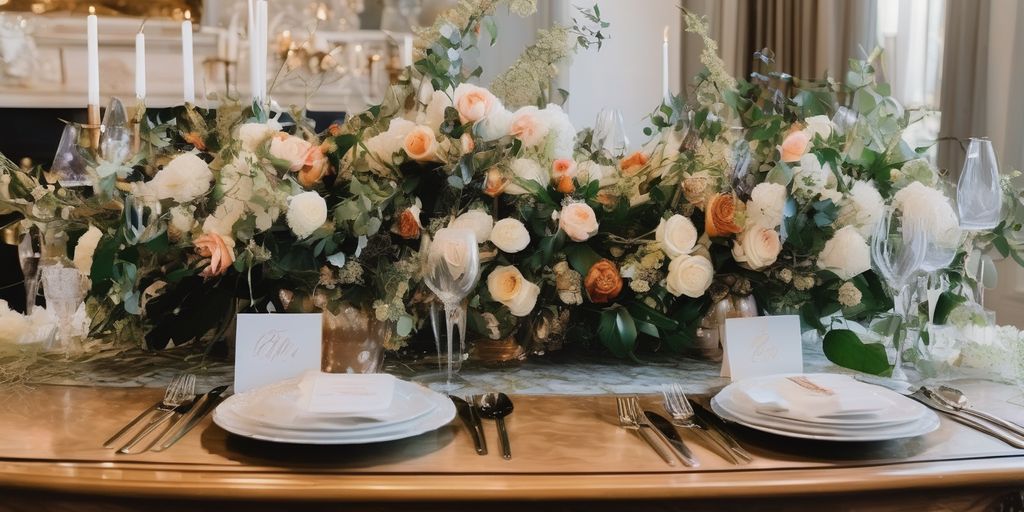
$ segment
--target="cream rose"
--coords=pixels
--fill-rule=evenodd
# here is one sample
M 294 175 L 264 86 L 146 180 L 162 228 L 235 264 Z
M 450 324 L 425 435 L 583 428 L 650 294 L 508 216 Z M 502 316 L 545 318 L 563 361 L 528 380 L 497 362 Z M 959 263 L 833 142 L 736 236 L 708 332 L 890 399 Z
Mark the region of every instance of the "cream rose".
M 870 269 L 871 265 L 870 249 L 866 240 L 853 226 L 846 226 L 836 231 L 832 238 L 826 243 L 823 249 L 818 255 L 817 266 L 822 269 L 828 270 L 836 274 L 840 279 L 848 280 Z
M 812 139 L 815 134 L 819 136 L 823 139 L 828 139 L 833 131 L 833 125 L 829 117 L 825 115 L 818 115 L 806 118 L 805 120 L 806 126 L 805 131 Z
M 662 219 L 656 231 L 656 239 L 661 246 L 663 252 L 670 258 L 674 258 L 692 253 L 697 241 L 697 231 L 691 220 L 681 215 L 676 214 L 667 219 Z
M 490 239 L 497 248 L 507 253 L 516 253 L 526 248 L 530 242 L 530 235 L 523 223 L 516 219 L 512 218 L 506 218 L 497 222 L 490 234 Z
M 94 226 L 90 225 L 87 231 L 78 240 L 74 250 L 73 263 L 80 273 L 87 277 L 90 275 L 95 251 L 99 242 L 102 237 L 102 231 Z
M 194 154 L 186 153 L 176 157 L 157 173 L 155 177 L 148 183 L 147 187 L 154 197 L 159 200 L 172 199 L 179 203 L 187 203 L 208 192 L 213 179 L 213 175 L 206 162 Z
M 296 236 L 301 239 L 309 236 L 327 221 L 327 208 L 325 200 L 317 192 L 303 192 L 289 198 L 286 219 L 288 225 Z
M 734 241 L 732 252 L 735 260 L 753 270 L 759 270 L 773 264 L 776 260 L 781 250 L 782 246 L 779 235 L 774 228 L 767 228 L 761 225 L 753 224 Z
M 280 127 L 276 122 L 272 123 L 248 123 L 242 124 L 239 128 L 238 137 L 241 143 L 242 149 L 251 153 L 256 152 L 260 145 L 264 143 L 272 136 L 279 131 Z
M 287 162 L 289 170 L 293 172 L 300 170 L 306 163 L 308 154 L 313 147 L 312 144 L 298 137 L 280 132 L 271 139 L 269 152 L 274 158 L 282 161 Z
M 779 226 L 783 220 L 784 210 L 787 198 L 787 191 L 785 186 L 775 183 L 763 182 L 754 187 L 751 193 L 751 198 L 747 203 L 747 224 L 757 224 L 769 229 L 773 229 Z
M 523 317 L 531 313 L 536 303 L 540 290 L 539 286 L 526 280 L 519 270 L 513 266 L 498 266 L 490 274 L 487 280 L 488 290 L 493 300 L 501 303 L 507 307 L 514 316 Z
M 839 227 L 846 226 L 854 226 L 866 240 L 872 235 L 880 219 L 885 206 L 884 200 L 873 183 L 868 181 L 856 181 L 851 188 L 849 194 L 842 200 L 837 223 Z
M 454 90 L 454 104 L 460 116 L 461 122 L 466 123 L 479 121 L 488 116 L 499 102 L 495 96 L 488 90 L 482 87 L 467 83 L 462 83 Z
M 417 126 L 407 134 L 404 140 L 403 148 L 407 155 L 412 159 L 419 162 L 437 161 L 437 156 L 439 145 L 433 130 L 429 127 L 425 126 Z
M 685 255 L 672 260 L 669 266 L 669 271 L 666 281 L 666 290 L 675 296 L 685 295 L 692 298 L 700 298 L 711 285 L 714 275 L 714 269 L 709 259 L 700 255 Z
M 582 242 L 587 240 L 597 232 L 599 225 L 594 210 L 588 205 L 584 203 L 572 203 L 563 207 L 559 216 L 559 226 L 571 239 L 577 242 Z
M 532 159 L 520 158 L 512 161 L 510 165 L 513 175 L 517 178 L 522 180 L 535 182 L 542 186 L 546 185 L 549 179 L 544 170 L 539 163 Z M 507 186 L 503 192 L 514 195 L 521 195 L 529 192 L 513 180 Z
M 472 231 L 466 229 L 449 227 L 438 230 L 429 246 L 428 257 L 432 260 L 439 259 L 444 262 L 453 278 L 458 279 L 464 274 L 469 264 L 471 249 L 467 243 Z
M 460 215 L 449 224 L 449 228 L 461 229 L 465 229 L 473 232 L 476 238 L 478 244 L 486 241 L 490 238 L 494 224 L 493 217 L 485 211 L 480 209 L 474 209 L 466 212 Z
M 551 128 L 545 113 L 534 106 L 527 106 L 519 109 L 513 114 L 510 129 L 510 134 L 521 141 L 524 147 L 534 147 L 541 143 L 547 136 Z

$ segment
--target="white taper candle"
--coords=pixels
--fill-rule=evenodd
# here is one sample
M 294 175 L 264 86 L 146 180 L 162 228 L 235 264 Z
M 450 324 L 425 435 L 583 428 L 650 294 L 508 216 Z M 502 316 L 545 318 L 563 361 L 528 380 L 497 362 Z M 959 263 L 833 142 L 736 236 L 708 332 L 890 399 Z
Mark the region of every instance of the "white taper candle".
M 87 18 L 87 54 L 88 76 L 87 80 L 88 94 L 88 104 L 99 107 L 100 101 L 99 72 L 98 43 L 98 21 L 94 7 L 90 6 L 89 11 L 90 13 Z

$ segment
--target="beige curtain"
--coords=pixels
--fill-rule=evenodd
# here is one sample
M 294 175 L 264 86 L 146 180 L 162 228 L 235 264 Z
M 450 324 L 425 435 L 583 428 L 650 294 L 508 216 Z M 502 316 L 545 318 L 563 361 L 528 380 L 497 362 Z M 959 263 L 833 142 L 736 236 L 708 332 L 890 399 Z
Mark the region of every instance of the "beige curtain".
M 850 58 L 866 57 L 876 45 L 876 0 L 682 0 L 681 5 L 692 12 L 708 16 L 714 37 L 720 42 L 721 55 L 729 68 L 737 76 L 747 76 L 752 69 L 751 61 L 753 52 L 767 47 L 776 53 L 776 69 L 803 78 L 822 78 L 827 73 L 841 79 Z M 698 58 L 701 49 L 699 39 L 691 36 L 683 38 L 683 80 L 690 80 L 701 68 Z

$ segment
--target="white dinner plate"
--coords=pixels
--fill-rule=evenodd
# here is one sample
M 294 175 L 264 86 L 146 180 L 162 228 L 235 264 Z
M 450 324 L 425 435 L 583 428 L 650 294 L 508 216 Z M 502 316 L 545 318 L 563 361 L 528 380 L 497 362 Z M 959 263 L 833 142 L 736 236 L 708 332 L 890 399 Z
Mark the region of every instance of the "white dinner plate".
M 437 401 L 430 399 L 433 392 L 417 384 L 404 381 L 396 381 L 392 401 L 387 409 L 360 414 L 313 414 L 303 410 L 300 389 L 296 378 L 229 397 L 221 405 L 246 422 L 279 430 L 307 431 L 360 431 L 392 426 L 413 421 L 430 413 L 437 406 Z
M 930 433 L 938 428 L 940 423 L 937 415 L 929 410 L 922 418 L 909 424 L 895 428 L 857 431 L 837 430 L 821 430 L 817 432 L 809 432 L 805 429 L 795 430 L 788 426 L 783 426 L 769 422 L 752 422 L 736 416 L 721 406 L 716 399 L 711 399 L 711 409 L 723 419 L 765 432 L 781 436 L 806 439 L 843 442 L 864 442 L 883 441 L 914 437 Z
M 280 429 L 250 422 L 236 415 L 231 407 L 224 408 L 227 400 L 215 409 L 213 416 L 213 422 L 227 431 L 240 436 L 265 441 L 294 444 L 346 445 L 355 444 L 365 444 L 396 440 L 415 436 L 438 429 L 451 422 L 456 414 L 455 406 L 447 397 L 431 392 L 436 396 L 427 398 L 435 404 L 430 413 L 411 421 L 384 427 L 354 431 L 350 430 L 330 431 L 300 431 Z
M 901 414 L 899 418 L 892 420 L 887 419 L 884 415 L 870 422 L 860 421 L 848 421 L 833 419 L 813 419 L 794 417 L 772 412 L 763 412 L 751 411 L 739 404 L 732 402 L 729 394 L 719 394 L 716 398 L 720 407 L 726 410 L 733 416 L 741 418 L 746 421 L 789 429 L 796 431 L 803 430 L 810 432 L 821 430 L 831 431 L 838 430 L 856 432 L 884 429 L 891 430 L 918 422 L 929 410 L 915 401 L 907 406 L 907 410 L 912 410 L 914 414 L 906 415 Z

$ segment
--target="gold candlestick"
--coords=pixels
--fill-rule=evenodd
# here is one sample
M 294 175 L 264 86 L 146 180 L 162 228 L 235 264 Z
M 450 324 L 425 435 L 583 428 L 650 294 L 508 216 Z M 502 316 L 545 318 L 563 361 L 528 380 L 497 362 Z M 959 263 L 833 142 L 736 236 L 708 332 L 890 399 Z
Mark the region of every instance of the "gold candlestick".
M 90 104 L 87 108 L 87 123 L 85 127 L 89 134 L 89 149 L 95 153 L 99 157 L 101 153 L 100 148 L 101 120 L 100 109 L 99 105 Z

